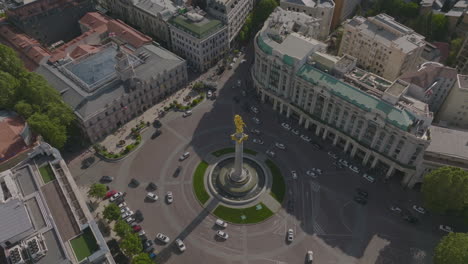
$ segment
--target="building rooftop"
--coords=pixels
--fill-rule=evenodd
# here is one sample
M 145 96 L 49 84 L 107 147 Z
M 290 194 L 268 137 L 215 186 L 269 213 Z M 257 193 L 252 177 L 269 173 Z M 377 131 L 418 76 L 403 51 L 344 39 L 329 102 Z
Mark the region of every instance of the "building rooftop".
M 169 20 L 169 24 L 170 23 L 181 30 L 182 30 L 188 33 L 197 38 L 202 39 L 216 32 L 224 27 L 223 23 L 219 20 L 198 14 L 199 13 L 192 13 L 190 12 L 183 15 L 176 16 Z
M 441 64 L 439 63 L 429 62 L 421 65 L 421 66 L 417 71 L 411 72 L 407 72 L 398 78 L 407 82 L 414 84 L 426 90 L 430 88 L 440 77 L 449 78 L 453 79 L 457 77 L 457 70 L 453 68 Z
M 457 80 L 458 88 L 461 89 L 468 90 L 468 75 L 463 75 L 459 74 L 458 76 L 457 74 Z
M 283 0 L 283 1 L 294 4 L 303 5 L 305 6 L 314 8 L 315 7 L 326 7 L 330 8 L 334 7 L 335 4 L 334 4 L 333 0 Z
M 137 0 L 133 2 L 135 6 L 143 11 L 152 15 L 155 16 L 161 15 L 166 22 L 172 15 L 176 13 L 178 8 L 175 2 L 171 0 Z
M 468 131 L 459 130 L 446 128 L 435 126 L 430 126 L 429 128 L 431 136 L 431 140 L 426 152 L 431 152 L 436 154 L 448 156 L 467 160 L 468 156 Z
M 2 224 L 0 226 L 0 242 L 7 241 L 11 238 L 19 234 L 28 232 L 32 232 L 33 226 L 30 218 L 26 208 L 23 202 L 18 199 L 12 199 L 7 202 L 0 205 L 0 219 Z
M 31 142 L 31 133 L 24 120 L 20 116 L 13 112 L 2 110 L 0 110 L 0 163 L 1 163 L 18 154 L 27 149 Z

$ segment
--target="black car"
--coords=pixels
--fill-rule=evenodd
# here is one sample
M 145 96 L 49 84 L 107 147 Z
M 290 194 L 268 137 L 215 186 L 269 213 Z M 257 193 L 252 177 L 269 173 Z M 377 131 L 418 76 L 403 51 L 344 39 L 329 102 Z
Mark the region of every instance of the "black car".
M 367 204 L 367 200 L 364 198 L 360 196 L 355 196 L 354 198 L 354 202 L 355 201 L 360 204 L 363 205 Z
M 152 134 L 151 139 L 155 139 L 156 138 L 163 133 L 162 132 L 162 131 L 158 129 L 159 130 L 157 130 Z
M 139 223 L 143 221 L 144 219 L 142 212 L 140 210 L 136 210 L 136 212 L 135 212 L 133 217 L 135 218 L 136 222 L 140 222 Z
M 163 125 L 162 124 L 159 120 L 155 120 L 154 122 L 154 126 L 158 128 L 159 128 Z M 160 112 L 160 116 L 161 114 L 163 112 Z
M 150 182 L 147 187 L 148 192 L 149 191 L 153 191 L 157 189 L 157 185 L 155 183 L 151 182 Z
M 413 216 L 409 215 L 405 215 L 404 217 L 403 215 L 403 219 L 408 222 L 413 224 L 417 224 L 419 221 L 419 219 Z
M 138 187 L 140 184 L 141 183 L 137 180 L 133 178 L 132 178 L 130 182 L 130 185 L 134 187 Z
M 364 198 L 368 198 L 368 192 L 360 188 L 356 188 L 356 193 L 357 191 L 358 195 L 362 196 Z
M 234 96 L 233 99 L 235 103 L 239 103 L 240 101 L 240 99 L 236 96 Z
M 149 252 L 153 250 L 154 250 L 153 245 L 153 241 L 149 239 L 148 239 L 144 241 L 143 244 L 143 249 L 145 252 Z
M 101 183 L 108 183 L 112 182 L 114 178 L 110 176 L 102 176 L 100 180 Z
M 176 170 L 175 171 L 173 176 L 175 177 L 179 177 L 178 176 L 180 173 L 182 169 L 182 166 L 178 166 Z

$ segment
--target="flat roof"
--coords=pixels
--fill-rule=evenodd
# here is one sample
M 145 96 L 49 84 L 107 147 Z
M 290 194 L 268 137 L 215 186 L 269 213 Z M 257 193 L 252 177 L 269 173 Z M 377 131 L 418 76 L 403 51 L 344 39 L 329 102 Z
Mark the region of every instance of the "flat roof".
M 443 155 L 454 157 L 462 159 L 468 160 L 468 131 L 459 130 L 446 128 L 432 125 L 429 128 L 431 136 L 431 140 L 426 152 L 430 152 Z
M 170 23 L 176 27 L 182 30 L 190 33 L 194 36 L 201 39 L 222 28 L 223 26 L 222 21 L 215 19 L 211 19 L 204 17 L 201 21 L 197 22 L 192 21 L 182 15 L 179 15 L 169 20 Z
M 47 248 L 47 252 L 44 257 L 40 258 L 37 262 L 34 263 L 42 264 L 61 263 L 66 260 L 65 255 L 59 242 L 59 239 L 54 228 L 42 234 L 44 238 Z
M 368 112 L 372 111 L 372 109 L 377 109 L 383 112 L 386 116 L 386 121 L 391 124 L 403 130 L 407 131 L 408 127 L 413 123 L 414 116 L 406 110 L 399 109 L 387 103 L 381 99 L 370 95 L 344 82 L 339 80 L 332 76 L 323 72 L 308 64 L 304 64 L 298 71 L 296 75 L 305 80 L 314 84 L 320 84 L 330 89 L 332 93 L 346 101 L 357 106 L 362 109 Z
M 23 202 L 18 199 L 11 199 L 5 203 L 0 205 L 0 242 L 6 241 L 19 234 L 25 233 L 29 230 L 33 231 L 33 226 L 30 217 L 26 208 Z
M 309 7 L 327 7 L 332 8 L 334 5 L 333 1 L 329 0 L 284 0 L 282 1 L 294 4 L 303 5 Z

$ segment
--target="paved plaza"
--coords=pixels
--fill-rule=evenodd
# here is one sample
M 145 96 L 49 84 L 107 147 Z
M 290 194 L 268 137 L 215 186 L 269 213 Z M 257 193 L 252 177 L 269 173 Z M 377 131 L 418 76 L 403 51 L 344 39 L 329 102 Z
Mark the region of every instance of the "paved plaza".
M 242 264 L 304 263 L 307 250 L 314 250 L 314 263 L 329 264 L 376 263 L 381 264 L 432 263 L 432 250 L 444 233 L 437 229 L 439 224 L 456 225 L 436 216 L 418 215 L 421 221 L 420 225 L 411 225 L 388 209 L 393 203 L 409 209 L 414 204 L 420 204 L 419 196 L 415 191 L 404 190 L 394 181 L 385 184 L 380 181 L 368 183 L 360 175 L 333 165 L 335 160 L 326 154 L 331 150 L 340 155 L 340 151 L 314 137 L 312 132 L 300 130 L 325 146 L 323 150 L 314 149 L 299 137 L 284 129 L 280 125 L 287 117 L 276 114 L 269 105 L 262 105 L 255 100 L 251 89 L 245 98 L 238 88 L 232 88 L 239 78 L 250 89 L 248 79 L 251 59 L 237 68 L 233 76 L 225 72 L 219 83 L 226 83 L 218 92 L 218 98 L 214 101 L 207 100 L 193 110 L 193 115 L 184 119 L 181 112 L 169 112 L 162 120 L 162 134 L 156 139 L 149 138 L 154 131 L 153 126 L 143 133 L 143 146 L 120 162 L 110 163 L 98 160 L 88 168 L 82 167 L 80 158 L 69 163 L 71 171 L 79 185 L 84 187 L 96 182 L 104 175 L 112 176 L 116 179 L 109 185 L 111 189 L 127 192 L 126 200 L 132 210 L 141 209 L 145 218 L 142 226 L 152 240 L 159 231 L 169 236 L 172 242 L 177 238 L 183 239 L 187 247 L 186 252 L 180 254 L 173 245 L 156 244 L 159 263 L 217 263 Z M 214 217 L 210 213 L 217 205 L 215 200 L 209 201 L 204 209 L 193 194 L 192 177 L 196 166 L 212 152 L 225 147 L 234 147 L 230 135 L 235 130 L 231 118 L 236 114 L 241 114 L 247 125 L 246 132 L 255 127 L 262 132 L 260 136 L 250 134 L 244 147 L 263 153 L 269 148 L 277 152 L 274 161 L 280 168 L 286 182 L 286 198 L 277 214 L 263 223 L 248 225 L 229 225 L 225 231 L 231 236 L 225 242 L 215 239 Z M 150 182 L 157 183 L 160 199 L 154 203 L 144 202 L 146 185 Z M 357 186 L 369 191 L 369 203 L 363 207 L 352 200 Z M 261 113 L 256 115 L 245 111 L 242 106 L 246 102 L 257 105 Z M 313 167 L 320 168 L 325 172 L 317 178 L 308 177 L 305 172 Z M 290 227 L 295 231 L 295 240 L 290 244 L 286 244 L 286 232 Z M 174 193 L 174 202 L 168 206 L 163 198 L 167 190 Z M 131 177 L 137 179 L 142 183 L 136 189 L 128 186 Z M 186 150 L 192 154 L 187 160 L 179 163 L 178 158 Z M 286 144 L 287 150 L 280 150 L 274 147 L 275 142 Z M 179 164 L 183 167 L 181 174 L 174 178 L 174 172 Z M 254 144 L 251 139 L 260 137 L 264 141 L 263 145 Z M 292 180 L 291 170 L 298 171 L 298 180 Z M 258 126 L 252 122 L 253 115 L 262 121 Z M 242 99 L 239 104 L 232 101 L 234 95 Z M 295 122 L 292 126 L 298 128 Z

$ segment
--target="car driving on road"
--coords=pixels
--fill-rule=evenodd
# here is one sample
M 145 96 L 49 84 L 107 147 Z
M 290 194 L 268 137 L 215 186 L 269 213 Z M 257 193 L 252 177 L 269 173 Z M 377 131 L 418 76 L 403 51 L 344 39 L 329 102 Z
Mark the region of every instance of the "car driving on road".
M 186 152 L 179 157 L 179 161 L 183 161 L 189 157 L 190 156 L 190 152 Z
M 169 244 L 170 239 L 169 237 L 161 233 L 159 233 L 156 235 L 156 239 L 162 242 L 167 244 L 168 242 Z
M 281 126 L 287 130 L 291 130 L 291 126 L 290 125 L 286 123 L 282 123 Z
M 181 239 L 177 238 L 175 241 L 175 245 L 176 245 L 180 252 L 184 252 L 186 250 L 186 246 L 185 245 Z

